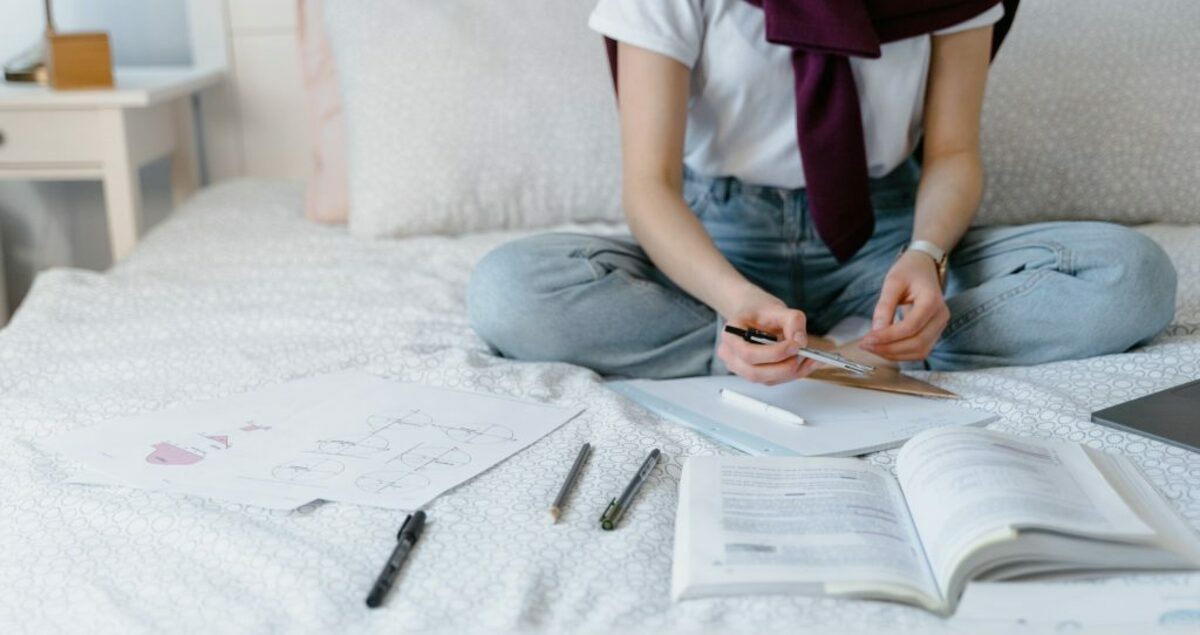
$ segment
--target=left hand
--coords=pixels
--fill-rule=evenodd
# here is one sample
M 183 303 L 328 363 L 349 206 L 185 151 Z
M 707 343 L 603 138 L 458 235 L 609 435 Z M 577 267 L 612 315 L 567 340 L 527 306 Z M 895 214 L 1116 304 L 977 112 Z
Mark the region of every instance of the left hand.
M 936 264 L 928 255 L 917 251 L 907 251 L 899 258 L 886 276 L 873 318 L 871 332 L 864 337 L 860 345 L 865 350 L 893 361 L 916 361 L 925 359 L 930 353 L 948 323 L 950 314 L 939 283 Z M 900 306 L 906 309 L 901 320 L 893 324 L 893 317 Z

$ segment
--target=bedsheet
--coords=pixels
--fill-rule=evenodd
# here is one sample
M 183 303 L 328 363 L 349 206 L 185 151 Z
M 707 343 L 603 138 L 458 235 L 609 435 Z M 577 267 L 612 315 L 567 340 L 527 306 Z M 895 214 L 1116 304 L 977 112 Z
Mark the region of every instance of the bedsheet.
M 302 194 L 295 185 L 241 180 L 207 189 L 150 234 L 129 258 L 105 274 L 62 268 L 43 272 L 0 340 L 0 632 L 440 632 L 759 631 L 951 630 L 955 624 L 906 606 L 876 602 L 788 597 L 731 598 L 671 604 L 668 593 L 676 488 L 685 456 L 731 451 L 657 417 L 605 389 L 596 374 L 570 365 L 517 363 L 492 356 L 466 323 L 464 289 L 472 264 L 492 246 L 519 235 L 513 232 L 386 241 L 354 240 L 344 230 L 301 220 Z M 63 431 L 191 400 L 214 398 L 268 384 L 348 368 L 360 368 L 387 378 L 587 407 L 583 415 L 519 454 L 429 505 L 430 524 L 385 610 L 367 611 L 362 600 L 392 546 L 400 517 L 393 511 L 342 504 L 314 504 L 286 513 L 186 496 L 61 483 L 80 467 L 40 451 L 34 443 Z M 1090 410 L 1200 377 L 1200 227 L 1150 226 L 1142 229 L 1168 248 L 1181 274 L 1176 323 L 1144 349 L 1082 361 L 932 375 L 932 380 L 967 397 L 966 404 L 1001 416 L 991 428 L 1025 435 L 1060 438 L 1130 455 L 1195 528 L 1200 528 L 1200 455 L 1090 424 Z M 650 447 L 661 447 L 665 457 L 618 532 L 599 532 L 596 520 L 610 497 L 618 493 Z M 546 510 L 577 447 L 586 440 L 597 448 L 559 525 L 548 525 Z M 1070 584 L 1164 585 L 1200 595 L 1197 576 L 1157 574 Z M 869 461 L 892 468 L 895 451 L 868 456 Z

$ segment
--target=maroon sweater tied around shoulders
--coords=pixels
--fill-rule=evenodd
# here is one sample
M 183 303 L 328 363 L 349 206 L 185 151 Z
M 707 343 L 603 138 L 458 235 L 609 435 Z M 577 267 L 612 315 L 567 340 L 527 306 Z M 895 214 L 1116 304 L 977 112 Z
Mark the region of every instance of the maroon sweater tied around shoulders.
M 848 57 L 879 58 L 882 44 L 948 28 L 980 14 L 1002 1 L 1007 13 L 993 31 L 992 56 L 998 50 L 1012 22 L 1019 0 L 746 0 L 764 11 L 766 41 L 792 48 L 797 132 L 811 217 L 818 234 L 840 263 L 849 260 L 871 237 L 874 227 L 874 213 L 870 199 L 866 152 L 858 94 Z M 616 42 L 605 37 L 614 84 L 617 78 Z

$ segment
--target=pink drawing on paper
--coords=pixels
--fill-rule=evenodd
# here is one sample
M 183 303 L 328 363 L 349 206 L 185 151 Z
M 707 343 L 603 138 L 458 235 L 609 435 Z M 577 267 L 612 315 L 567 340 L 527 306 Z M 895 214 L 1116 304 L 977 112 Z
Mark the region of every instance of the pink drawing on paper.
M 158 465 L 171 465 L 175 466 L 190 465 L 200 462 L 211 452 L 225 450 L 233 447 L 230 433 L 200 433 L 185 441 L 163 441 L 153 444 L 153 451 L 146 456 L 145 462 Z M 253 432 L 263 430 L 270 430 L 271 426 L 261 426 L 253 422 L 249 422 L 238 429 L 244 432 Z
M 230 444 L 228 435 L 201 435 L 215 442 L 226 448 L 230 447 Z
M 182 448 L 171 443 L 162 442 L 154 445 L 154 451 L 145 458 L 148 463 L 163 465 L 189 465 L 198 462 L 204 458 L 204 454 L 195 452 L 190 449 Z

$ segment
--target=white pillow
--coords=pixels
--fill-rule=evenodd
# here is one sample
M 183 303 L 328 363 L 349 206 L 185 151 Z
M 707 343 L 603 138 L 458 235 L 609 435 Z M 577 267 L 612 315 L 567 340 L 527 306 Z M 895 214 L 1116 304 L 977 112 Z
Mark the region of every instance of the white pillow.
M 356 0 L 325 3 L 325 17 L 340 80 L 347 125 L 351 233 L 377 237 L 523 227 L 547 227 L 572 221 L 621 220 L 619 136 L 616 106 L 602 39 L 585 24 L 595 0 Z
M 1055 219 L 1099 219 L 1130 223 L 1149 221 L 1200 222 L 1200 3 L 1195 0 L 1024 0 L 989 78 L 983 118 L 982 149 L 988 184 L 979 220 L 985 224 L 1013 224 Z

